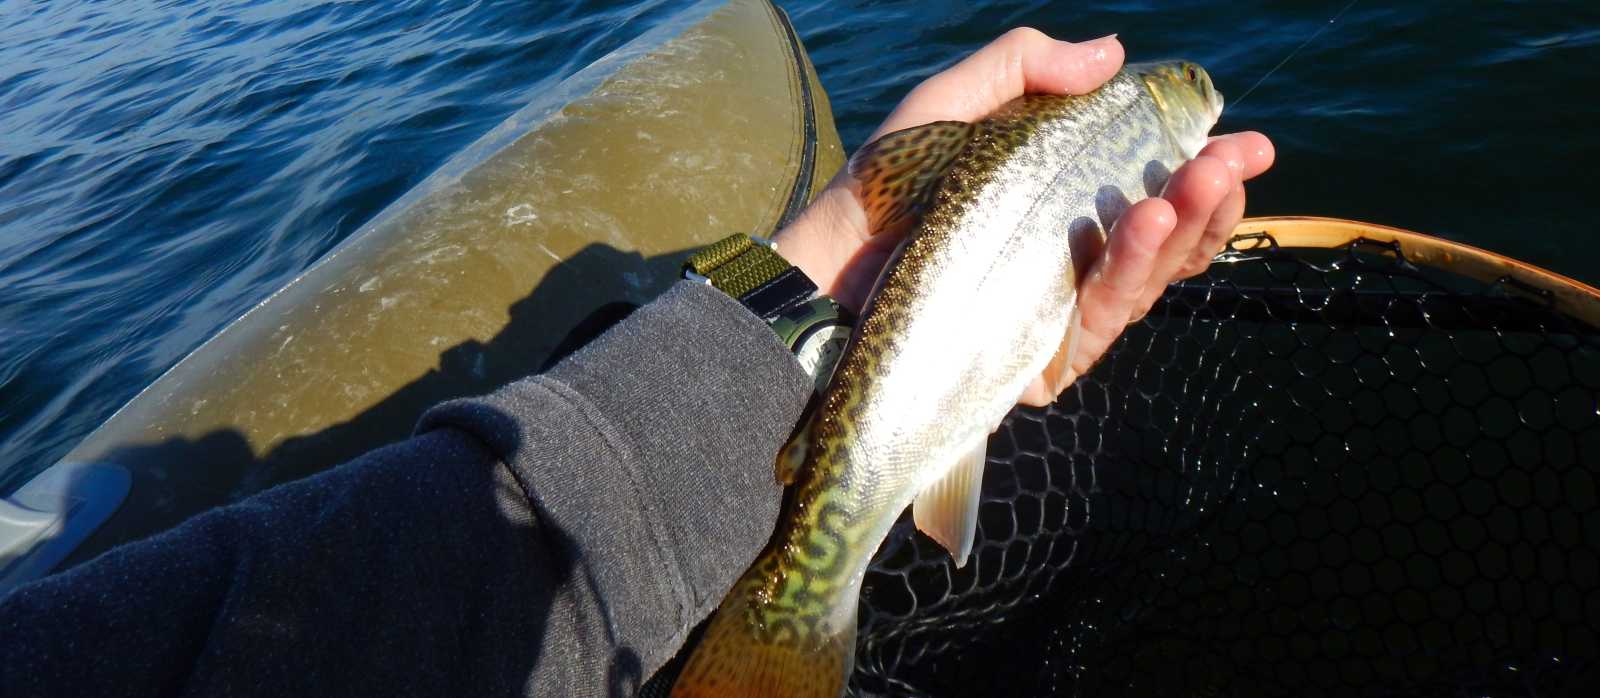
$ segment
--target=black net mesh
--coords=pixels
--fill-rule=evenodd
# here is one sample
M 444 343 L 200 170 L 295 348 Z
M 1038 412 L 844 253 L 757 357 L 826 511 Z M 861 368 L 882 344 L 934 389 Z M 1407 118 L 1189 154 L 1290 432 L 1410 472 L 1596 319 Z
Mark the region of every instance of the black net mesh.
M 1128 331 L 1104 361 L 1050 409 L 1015 411 L 991 442 L 974 560 L 956 570 L 943 550 L 902 521 L 886 540 L 863 585 L 855 695 L 1570 695 L 1599 689 L 1600 509 L 1595 481 L 1600 457 L 1600 333 L 1554 310 L 1546 295 L 1507 281 L 1485 284 L 1409 262 L 1398 247 L 1361 241 L 1339 250 L 1280 250 L 1268 236 L 1237 240 L 1206 275 L 1172 288 L 1144 321 Z

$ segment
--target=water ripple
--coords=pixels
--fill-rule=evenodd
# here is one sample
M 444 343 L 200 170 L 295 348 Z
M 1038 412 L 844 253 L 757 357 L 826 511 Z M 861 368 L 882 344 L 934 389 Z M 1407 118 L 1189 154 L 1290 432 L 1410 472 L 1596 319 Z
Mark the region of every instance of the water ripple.
M 0 490 L 54 459 L 146 384 L 212 333 L 300 272 L 459 149 L 528 101 L 531 92 L 585 66 L 684 3 L 399 2 L 395 3 L 261 2 L 247 1 L 132 5 L 0 2 L 0 141 L 0 467 Z
M 0 0 L 0 405 L 0 491 L 53 460 L 202 340 L 300 272 L 437 166 L 548 86 L 615 48 L 689 0 L 587 0 L 569 3 L 408 1 L 381 3 L 238 0 L 119 4 Z M 1600 13 L 1592 2 L 1475 4 L 1469 13 L 1441 4 L 1361 3 L 1224 118 L 1224 128 L 1260 128 L 1278 139 L 1280 166 L 1252 190 L 1253 213 L 1322 213 L 1372 219 L 1471 241 L 1591 281 L 1600 280 L 1587 207 L 1600 106 L 1585 90 L 1600 56 Z M 827 87 L 846 146 L 857 146 L 911 85 L 1014 25 L 1031 25 L 1063 38 L 1083 39 L 1118 31 L 1135 59 L 1183 55 L 1207 64 L 1224 93 L 1238 94 L 1325 22 L 1343 3 L 1239 2 L 1223 11 L 1211 3 L 1117 2 L 1094 7 L 1045 1 L 801 0 L 785 3 Z

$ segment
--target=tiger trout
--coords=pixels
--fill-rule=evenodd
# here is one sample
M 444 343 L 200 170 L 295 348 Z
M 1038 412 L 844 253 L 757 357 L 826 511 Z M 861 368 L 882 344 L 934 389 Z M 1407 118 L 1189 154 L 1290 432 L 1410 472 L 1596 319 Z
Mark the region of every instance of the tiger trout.
M 903 229 L 908 232 L 883 272 L 827 389 L 777 460 L 777 477 L 793 487 L 771 543 L 727 594 L 674 686 L 673 696 L 839 696 L 853 667 L 858 594 L 871 556 L 908 504 L 918 528 L 950 550 L 959 567 L 972 548 L 986 443 L 1032 379 L 1044 370 L 1077 325 L 1076 275 L 1069 236 L 1104 233 L 1133 202 L 1160 194 L 1174 168 L 1197 155 L 1222 110 L 1223 101 L 1205 71 L 1189 61 L 1128 65 L 1102 87 L 1084 96 L 1032 95 L 1015 99 L 978 123 L 942 121 L 891 133 L 860 149 L 849 162 L 873 231 Z

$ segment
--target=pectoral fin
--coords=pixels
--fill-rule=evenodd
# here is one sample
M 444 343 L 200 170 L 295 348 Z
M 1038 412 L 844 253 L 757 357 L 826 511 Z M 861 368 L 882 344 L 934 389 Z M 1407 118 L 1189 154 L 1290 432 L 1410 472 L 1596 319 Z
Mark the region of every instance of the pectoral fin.
M 1075 302 L 1070 316 L 1067 334 L 1067 344 L 1066 361 L 1069 368 L 1075 360 L 1079 350 L 1080 342 L 1083 333 L 1082 306 Z
M 849 172 L 860 184 L 860 196 L 869 221 L 869 232 L 874 235 L 895 230 L 920 217 L 938 182 L 974 134 L 976 126 L 962 121 L 939 121 L 890 133 L 864 146 L 851 157 L 848 166 Z
M 919 530 L 938 542 L 950 552 L 958 567 L 963 567 L 973 547 L 988 440 L 980 440 L 975 448 L 964 456 L 941 478 L 918 495 L 913 504 L 913 518 Z
M 791 485 L 796 481 L 799 469 L 804 465 L 809 448 L 812 419 L 808 418 L 801 427 L 779 451 L 775 465 L 775 475 L 777 480 L 784 485 Z
M 1081 306 L 1075 304 L 1071 312 L 1066 336 L 1063 344 L 1052 358 L 1044 372 L 1044 376 L 1054 376 L 1057 384 L 1048 386 L 1055 394 L 1059 394 L 1078 378 L 1077 374 L 1072 368 L 1079 350 L 1083 331 Z

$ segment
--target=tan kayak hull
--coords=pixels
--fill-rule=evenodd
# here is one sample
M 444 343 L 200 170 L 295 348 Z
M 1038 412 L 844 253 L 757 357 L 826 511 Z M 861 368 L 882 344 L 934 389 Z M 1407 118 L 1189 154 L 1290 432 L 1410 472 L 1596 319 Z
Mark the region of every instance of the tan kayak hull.
M 580 341 L 623 304 L 644 304 L 674 282 L 681 262 L 693 248 L 736 231 L 768 232 L 797 211 L 840 167 L 843 157 L 825 94 L 785 17 L 765 0 L 702 3 L 547 92 L 355 233 L 347 243 L 180 362 L 69 453 L 65 461 L 115 464 L 133 472 L 128 502 L 68 560 L 82 560 L 114 544 L 165 529 L 196 512 L 323 469 L 407 436 L 426 407 L 454 397 L 477 394 L 540 369 L 563 342 Z

